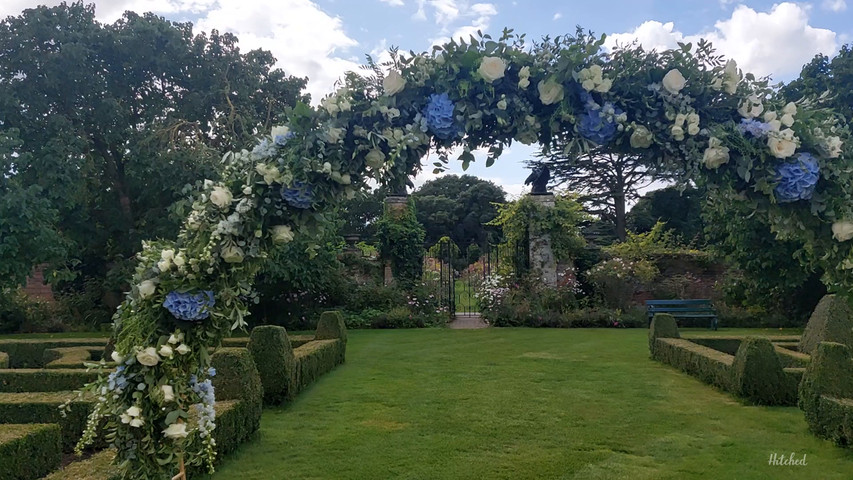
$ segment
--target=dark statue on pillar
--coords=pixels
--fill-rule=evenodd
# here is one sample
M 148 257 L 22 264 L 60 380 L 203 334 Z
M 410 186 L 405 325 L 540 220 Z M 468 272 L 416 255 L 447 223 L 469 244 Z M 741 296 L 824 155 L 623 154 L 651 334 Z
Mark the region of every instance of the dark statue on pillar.
M 539 195 L 548 194 L 547 187 L 550 177 L 550 172 L 548 167 L 544 165 L 538 165 L 533 168 L 532 172 L 525 181 L 525 185 L 532 185 L 532 189 L 530 193 L 533 195 Z

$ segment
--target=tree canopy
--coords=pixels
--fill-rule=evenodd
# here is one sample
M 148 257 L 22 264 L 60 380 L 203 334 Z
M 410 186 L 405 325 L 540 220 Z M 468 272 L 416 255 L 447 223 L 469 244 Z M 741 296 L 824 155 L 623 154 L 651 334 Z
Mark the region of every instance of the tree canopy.
M 673 230 L 676 235 L 684 242 L 690 242 L 698 239 L 702 236 L 705 224 L 702 219 L 702 208 L 704 197 L 703 193 L 698 189 L 690 187 L 683 190 L 677 187 L 667 187 L 662 189 L 653 191 L 642 196 L 627 214 L 626 218 L 628 228 L 635 233 L 643 233 L 651 231 L 659 221 L 664 222 L 667 229 Z

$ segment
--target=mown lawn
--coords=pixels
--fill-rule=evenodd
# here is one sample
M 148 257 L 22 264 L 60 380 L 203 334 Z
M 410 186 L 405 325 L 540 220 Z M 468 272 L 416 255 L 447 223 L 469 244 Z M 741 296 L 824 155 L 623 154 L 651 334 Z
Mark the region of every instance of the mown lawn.
M 351 331 L 347 363 L 330 373 L 288 406 L 265 410 L 259 437 L 225 459 L 213 479 L 631 479 L 849 479 L 853 470 L 853 450 L 838 448 L 811 435 L 798 408 L 745 406 L 730 396 L 647 357 L 646 330 L 583 330 L 497 329 L 461 331 L 445 330 Z M 806 466 L 768 466 L 771 453 L 790 455 L 806 456 Z M 792 333 L 766 330 L 762 333 Z

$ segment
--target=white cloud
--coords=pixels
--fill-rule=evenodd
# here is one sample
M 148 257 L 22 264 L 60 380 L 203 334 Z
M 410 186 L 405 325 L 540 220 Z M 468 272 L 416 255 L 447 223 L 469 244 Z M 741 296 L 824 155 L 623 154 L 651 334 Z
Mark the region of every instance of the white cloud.
M 838 41 L 836 33 L 830 30 L 812 27 L 809 23 L 809 8 L 797 4 L 785 2 L 773 6 L 769 12 L 760 12 L 743 5 L 737 5 L 729 19 L 717 21 L 711 31 L 690 35 L 686 35 L 676 29 L 673 22 L 646 21 L 631 32 L 610 35 L 606 44 L 611 48 L 615 42 L 624 43 L 636 39 L 647 49 L 663 49 L 676 47 L 678 41 L 695 42 L 701 37 L 711 41 L 719 53 L 737 60 L 740 67 L 759 76 L 772 75 L 778 80 L 796 75 L 802 66 L 819 53 L 831 55 L 837 51 Z
M 454 21 L 442 23 L 445 18 L 439 9 L 435 11 L 436 21 L 441 27 L 438 37 L 431 40 L 432 45 L 438 45 L 448 42 L 451 38 L 468 42 L 471 36 L 477 37 L 477 31 L 486 32 L 490 24 L 491 18 L 498 13 L 494 4 L 488 3 L 480 3 L 470 4 L 453 0 L 430 0 L 430 3 L 436 3 L 453 4 L 457 14 Z M 459 22 L 466 22 L 462 25 L 453 25 Z
M 823 9 L 828 10 L 834 12 L 841 12 L 846 10 L 847 5 L 845 0 L 824 0 L 821 5 Z
M 552 20 L 555 21 L 560 19 L 563 17 L 562 13 L 558 13 L 560 12 L 553 14 Z
M 383 3 L 385 3 L 391 6 L 403 6 L 404 4 L 403 0 L 379 0 Z

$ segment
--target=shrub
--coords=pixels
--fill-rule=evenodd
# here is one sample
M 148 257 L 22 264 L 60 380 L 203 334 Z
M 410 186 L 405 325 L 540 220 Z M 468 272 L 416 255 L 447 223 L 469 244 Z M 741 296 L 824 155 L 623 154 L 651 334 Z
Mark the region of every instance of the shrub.
M 732 386 L 735 394 L 747 398 L 756 403 L 771 405 L 792 405 L 796 403 L 796 388 L 789 388 L 789 383 L 774 348 L 769 339 L 757 337 L 746 337 L 741 343 L 734 360 L 732 372 Z
M 730 355 L 696 344 L 686 339 L 659 337 L 654 341 L 652 353 L 654 359 L 673 366 L 696 377 L 706 383 L 714 385 L 727 391 L 731 391 L 731 372 L 734 358 Z
M 34 480 L 42 477 L 58 467 L 62 459 L 60 427 L 54 424 L 31 424 L 27 425 L 4 425 L 0 431 L 0 480 Z
M 62 369 L 75 368 L 85 368 L 84 363 L 94 361 L 100 360 L 100 356 L 103 352 L 103 348 L 93 348 L 85 346 L 67 347 L 47 349 L 44 352 L 43 364 L 45 369 L 51 369 L 58 368 Z
M 0 424 L 11 423 L 19 424 L 34 423 L 54 423 L 59 424 L 61 431 L 63 452 L 71 452 L 82 433 L 86 424 L 88 415 L 92 407 L 91 403 L 84 400 L 75 400 L 70 405 L 70 409 L 64 417 L 60 413 L 60 406 L 73 396 L 72 392 L 12 393 L 0 393 Z
M 97 371 L 88 371 L 81 369 L 72 369 L 68 370 L 58 369 L 47 370 L 43 369 L 6 369 L 0 371 L 0 392 L 18 393 L 29 392 L 44 392 L 69 391 L 77 389 L 88 383 L 97 379 L 98 375 Z
M 315 381 L 322 375 L 326 373 L 343 361 L 345 345 L 339 338 L 334 340 L 317 340 L 304 345 L 294 350 L 296 366 L 292 373 L 291 384 L 293 397 Z
M 413 201 L 410 200 L 404 210 L 397 212 L 388 207 L 376 225 L 376 234 L 379 244 L 379 250 L 382 258 L 390 262 L 394 278 L 403 285 L 407 285 L 417 281 L 422 277 L 425 232 L 424 228 L 417 219 Z
M 615 257 L 597 264 L 586 273 L 588 279 L 595 287 L 597 293 L 605 304 L 610 307 L 626 309 L 630 306 L 634 292 L 638 288 L 648 284 L 658 275 L 658 271 L 654 264 L 647 260 L 626 260 L 619 257 Z
M 843 344 L 853 349 L 853 309 L 847 299 L 833 294 L 824 296 L 817 305 L 803 333 L 798 350 L 804 353 L 811 354 L 820 342 L 834 342 Z
M 263 399 L 266 404 L 279 404 L 290 398 L 292 389 L 290 373 L 295 367 L 295 363 L 293 349 L 285 328 L 276 326 L 258 326 L 252 330 L 248 348 L 257 367 L 263 388 Z
M 234 450 L 241 443 L 245 441 L 259 429 L 263 400 L 263 387 L 256 365 L 249 351 L 243 348 L 224 348 L 216 352 L 211 359 L 211 365 L 217 372 L 213 380 L 217 398 L 217 426 L 213 433 L 219 453 L 224 454 Z
M 656 314 L 653 319 L 649 328 L 649 334 L 648 334 L 650 353 L 652 358 L 656 358 L 656 351 L 657 345 L 656 340 L 659 338 L 680 338 L 678 327 L 675 318 L 669 314 Z
M 315 340 L 341 339 L 345 346 L 347 339 L 346 326 L 341 312 L 337 311 L 327 311 L 322 314 L 318 323 L 315 335 Z
M 810 430 L 818 437 L 830 439 L 839 444 L 853 445 L 853 407 L 849 402 L 853 397 L 853 360 L 851 360 L 851 351 L 846 345 L 832 342 L 821 342 L 815 349 L 810 362 L 800 383 L 798 406 L 803 411 Z M 846 408 L 837 401 L 830 399 L 847 399 L 848 403 Z
M 47 349 L 82 346 L 103 348 L 107 344 L 107 339 L 103 338 L 95 338 L 91 339 L 53 339 L 49 340 L 33 339 L 0 339 L 0 352 L 6 352 L 9 356 L 10 368 L 40 368 L 44 367 L 44 353 Z
M 10 365 L 9 364 L 9 355 L 5 352 L 0 352 L 0 369 L 8 369 Z
M 51 333 L 64 331 L 65 327 L 59 318 L 60 306 L 31 298 L 19 290 L 0 292 L 0 334 L 7 333 Z
M 112 464 L 115 454 L 113 450 L 105 450 L 94 454 L 88 458 L 73 462 L 60 470 L 53 472 L 42 480 L 119 480 L 119 473 Z

